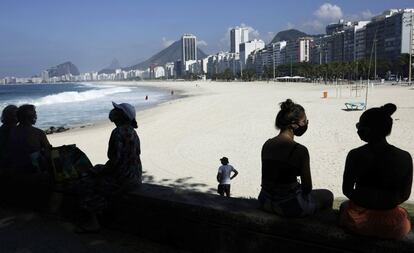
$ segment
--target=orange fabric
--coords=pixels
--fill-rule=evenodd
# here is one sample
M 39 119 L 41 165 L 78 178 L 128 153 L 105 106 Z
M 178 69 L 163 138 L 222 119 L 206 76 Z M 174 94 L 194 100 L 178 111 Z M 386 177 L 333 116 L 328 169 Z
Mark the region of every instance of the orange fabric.
M 340 216 L 340 225 L 345 227 L 358 234 L 386 239 L 400 239 L 410 232 L 411 226 L 410 217 L 404 208 L 397 206 L 396 208 L 389 210 L 372 210 L 360 207 L 350 200 L 348 206 L 341 211 Z

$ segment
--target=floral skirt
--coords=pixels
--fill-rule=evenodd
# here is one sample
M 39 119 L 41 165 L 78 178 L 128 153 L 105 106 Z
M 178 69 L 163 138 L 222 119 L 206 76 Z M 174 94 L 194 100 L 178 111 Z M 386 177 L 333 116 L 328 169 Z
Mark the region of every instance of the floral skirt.
M 385 239 L 400 239 L 410 232 L 411 226 L 410 217 L 405 209 L 398 206 L 390 210 L 372 210 L 361 207 L 351 201 L 347 201 L 341 205 L 340 216 L 340 225 L 355 233 L 367 236 L 370 236 Z

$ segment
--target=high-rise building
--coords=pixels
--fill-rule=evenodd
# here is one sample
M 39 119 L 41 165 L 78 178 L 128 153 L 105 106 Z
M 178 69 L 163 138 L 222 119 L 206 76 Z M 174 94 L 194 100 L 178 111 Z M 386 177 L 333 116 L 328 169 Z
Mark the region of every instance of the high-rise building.
M 365 55 L 366 49 L 366 27 L 362 27 L 362 28 L 356 30 L 355 37 L 355 47 L 354 45 L 355 53 L 355 60 L 359 60 L 364 58 L 367 56 Z
M 267 65 L 271 66 L 275 66 L 275 67 L 279 65 L 284 64 L 284 59 L 282 59 L 281 53 L 282 49 L 286 47 L 287 42 L 285 41 L 279 41 L 277 42 L 268 44 L 266 47 L 268 53 L 267 56 L 268 56 L 267 61 Z
M 285 64 L 286 63 L 290 63 L 309 62 L 310 60 L 310 51 L 311 43 L 313 43 L 313 39 L 310 37 L 302 37 L 300 38 L 299 38 L 295 41 L 289 41 L 286 46 Z
M 360 40 L 364 38 L 362 38 L 357 36 L 357 31 L 358 31 L 365 27 L 369 22 L 370 21 L 359 21 L 357 22 L 352 22 L 352 24 L 351 25 L 344 28 L 344 32 L 343 39 L 344 39 L 343 46 L 343 60 L 346 61 L 353 61 L 357 59 L 357 40 Z M 362 34 L 358 34 L 359 36 Z
M 239 53 L 240 51 L 239 45 L 242 43 L 247 42 L 249 39 L 249 33 L 247 28 L 241 28 L 237 27 L 230 30 L 230 52 L 233 53 Z
M 196 36 L 195 36 L 191 34 L 184 34 L 181 39 L 181 48 L 182 62 L 184 65 L 184 62 L 192 60 L 196 61 L 197 59 L 197 45 Z
M 42 82 L 48 83 L 46 82 L 49 82 L 49 73 L 46 69 L 44 72 L 43 70 L 41 74 Z
M 404 53 L 408 53 L 410 45 L 413 49 L 413 38 L 409 39 L 410 33 L 410 28 L 407 24 L 410 20 L 412 15 L 414 15 L 414 9 L 390 9 L 377 16 L 373 17 L 370 23 L 366 25 L 365 49 L 366 57 L 370 57 L 371 52 L 376 53 L 378 59 L 395 59 Z
M 343 31 L 344 29 L 348 24 L 346 21 L 345 23 L 343 19 L 340 19 L 338 23 L 333 23 L 326 26 L 326 35 L 331 35 L 338 32 Z
M 240 44 L 240 61 L 242 66 L 244 67 L 248 58 L 248 57 L 253 51 L 262 49 L 266 46 L 265 45 L 264 41 L 255 39 L 255 40 L 248 41 Z

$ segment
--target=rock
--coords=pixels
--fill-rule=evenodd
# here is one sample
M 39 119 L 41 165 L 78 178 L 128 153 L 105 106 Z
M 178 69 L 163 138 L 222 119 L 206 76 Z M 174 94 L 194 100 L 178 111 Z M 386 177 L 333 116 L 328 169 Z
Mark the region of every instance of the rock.
M 51 127 L 45 130 L 44 131 L 46 135 L 49 135 L 50 134 L 63 132 L 69 130 L 69 128 L 66 128 L 62 126 L 58 127 L 51 126 Z

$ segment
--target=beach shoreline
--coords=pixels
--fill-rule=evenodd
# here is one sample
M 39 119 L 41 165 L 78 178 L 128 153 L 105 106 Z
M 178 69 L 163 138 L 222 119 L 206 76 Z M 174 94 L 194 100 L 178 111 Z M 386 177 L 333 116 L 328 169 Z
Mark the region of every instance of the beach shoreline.
M 228 156 L 231 163 L 241 174 L 232 182 L 232 195 L 236 197 L 257 197 L 260 190 L 261 165 L 260 158 L 261 147 L 266 140 L 275 136 L 278 132 L 274 127 L 274 119 L 279 109 L 279 103 L 288 98 L 304 106 L 310 120 L 309 131 L 302 137 L 294 140 L 308 147 L 310 154 L 312 176 L 314 188 L 326 188 L 334 192 L 335 197 L 343 197 L 341 190 L 343 169 L 347 153 L 352 149 L 364 144 L 357 136 L 355 124 L 363 111 L 345 111 L 344 102 L 365 101 L 365 91 L 361 89 L 359 97 L 355 97 L 353 91 L 347 86 L 301 83 L 253 82 L 212 82 L 208 81 L 176 82 L 120 82 L 104 83 L 114 85 L 138 85 L 165 88 L 183 96 L 178 99 L 169 100 L 152 107 L 137 112 L 138 134 L 141 140 L 142 160 L 145 173 L 144 181 L 173 187 L 214 193 L 217 185 L 215 178 L 219 164 L 219 157 Z M 395 103 L 398 107 L 394 117 L 394 126 L 393 131 L 388 139 L 390 143 L 409 152 L 414 155 L 414 135 L 411 130 L 414 125 L 412 114 L 414 107 L 414 90 L 409 87 L 379 85 L 369 89 L 368 100 L 368 107 L 379 106 L 389 102 Z M 66 132 L 49 135 L 50 142 L 54 146 L 74 143 L 86 153 L 94 164 L 106 162 L 106 151 L 110 133 L 114 127 L 109 121 L 82 128 L 72 129 Z M 328 94 L 328 98 L 322 98 L 325 90 Z

